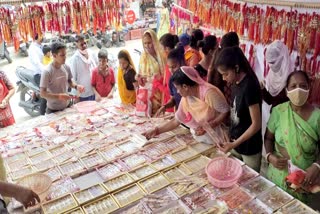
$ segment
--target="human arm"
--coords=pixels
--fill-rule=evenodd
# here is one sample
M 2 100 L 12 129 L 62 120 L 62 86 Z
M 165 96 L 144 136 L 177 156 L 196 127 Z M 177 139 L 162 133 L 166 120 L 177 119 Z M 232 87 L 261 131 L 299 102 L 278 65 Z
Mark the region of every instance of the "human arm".
M 161 125 L 156 127 L 153 129 L 147 131 L 141 134 L 144 136 L 149 140 L 150 139 L 156 136 L 161 134 L 172 130 L 176 128 L 180 125 L 180 122 L 175 118 L 174 118 L 169 121 Z
M 108 95 L 107 98 L 112 98 L 116 88 L 115 85 L 115 78 L 114 73 L 112 68 L 111 67 L 109 71 L 110 71 L 109 75 L 111 75 L 110 82 L 111 86 L 112 86 L 111 90 Z
M 10 98 L 14 95 L 15 91 L 15 90 L 14 86 L 13 86 L 8 78 L 5 74 L 6 73 L 2 72 L 4 82 L 6 85 L 6 86 L 8 89 L 9 90 L 7 95 L 5 96 L 0 104 L 0 108 L 6 108 L 9 103 Z
M 0 181 L 0 194 L 5 197 L 12 197 L 14 198 L 23 204 L 25 208 L 33 206 L 38 202 L 40 202 L 40 198 L 39 197 L 36 193 L 29 189 L 18 185 Z
M 166 109 L 172 108 L 176 105 L 174 97 L 171 96 L 170 100 L 164 105 L 156 112 L 155 117 L 159 117 L 160 115 L 165 113 Z
M 247 130 L 237 139 L 232 143 L 229 143 L 221 145 L 221 150 L 226 153 L 242 144 L 244 142 L 248 140 L 254 135 L 261 129 L 261 113 L 259 104 L 255 104 L 251 106 L 249 106 L 249 111 L 251 119 L 251 124 Z

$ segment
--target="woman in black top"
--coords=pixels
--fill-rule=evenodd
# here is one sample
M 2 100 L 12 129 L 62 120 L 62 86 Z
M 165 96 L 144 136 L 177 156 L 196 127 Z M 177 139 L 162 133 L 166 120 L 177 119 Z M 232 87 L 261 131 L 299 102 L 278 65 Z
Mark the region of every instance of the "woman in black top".
M 200 76 L 206 81 L 207 81 L 208 71 L 212 61 L 214 53 L 216 50 L 218 46 L 217 45 L 217 40 L 215 36 L 209 35 L 204 38 L 204 40 L 200 41 L 199 41 L 198 45 L 201 49 L 201 50 L 204 55 L 204 56 L 202 59 L 194 68 L 198 71 Z
M 234 155 L 241 159 L 250 167 L 259 172 L 260 168 L 262 146 L 261 123 L 261 106 L 262 100 L 259 82 L 248 61 L 242 51 L 239 47 L 224 48 L 220 53 L 215 64 L 218 72 L 222 75 L 223 80 L 233 85 L 232 86 L 232 91 L 231 95 L 232 99 L 231 107 L 231 112 L 230 119 L 231 117 L 230 137 L 231 141 L 221 145 L 221 149 L 223 152 L 227 152 L 231 151 Z

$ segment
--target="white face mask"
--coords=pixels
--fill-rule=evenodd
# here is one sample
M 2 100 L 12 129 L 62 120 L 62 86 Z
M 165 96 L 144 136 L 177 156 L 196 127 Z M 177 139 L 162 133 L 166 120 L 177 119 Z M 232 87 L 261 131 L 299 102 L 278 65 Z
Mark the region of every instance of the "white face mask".
M 306 102 L 308 98 L 309 94 L 309 90 L 301 89 L 302 88 L 298 88 L 288 91 L 287 89 L 287 96 L 290 100 L 293 105 L 298 106 L 303 106 Z

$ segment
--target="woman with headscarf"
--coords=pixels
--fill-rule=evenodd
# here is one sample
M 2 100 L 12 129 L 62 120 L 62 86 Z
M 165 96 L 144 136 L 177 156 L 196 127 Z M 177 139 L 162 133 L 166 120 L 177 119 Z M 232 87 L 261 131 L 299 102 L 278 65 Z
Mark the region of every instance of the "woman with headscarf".
M 152 138 L 162 133 L 170 131 L 183 124 L 189 127 L 194 138 L 199 142 L 210 144 L 218 144 L 224 140 L 224 132 L 221 126 L 229 112 L 229 107 L 221 91 L 217 88 L 204 81 L 193 67 L 183 66 L 173 74 L 172 79 L 175 86 L 178 92 L 182 97 L 177 111 L 175 114 L 175 118 L 168 122 L 146 132 L 142 134 L 148 139 Z
M 156 34 L 153 30 L 149 29 L 144 32 L 142 41 L 144 50 L 140 57 L 139 70 L 137 79 L 139 84 L 144 87 L 151 91 L 152 115 L 156 113 L 163 103 L 163 98 L 164 100 L 165 93 L 169 94 L 168 90 L 165 86 L 165 82 L 166 78 L 164 77 L 166 64 L 165 55 L 163 51 L 157 38 Z
M 130 55 L 128 51 L 126 50 L 121 50 L 118 54 L 119 65 L 118 72 L 118 85 L 119 93 L 122 103 L 127 104 L 134 104 L 136 101 L 136 93 L 135 88 L 136 82 L 135 77 L 136 73 L 134 65 Z
M 160 24 L 159 29 L 157 34 L 159 39 L 161 36 L 169 32 L 170 24 L 170 20 L 168 6 L 166 1 L 162 1 L 162 7 L 160 15 Z
M 193 31 L 192 34 L 190 41 L 190 46 L 185 52 L 185 57 L 186 63 L 187 65 L 192 67 L 199 63 L 201 60 L 201 55 L 199 51 L 199 49 L 198 42 L 204 39 L 204 35 L 202 31 L 203 30 L 197 29 Z
M 266 55 L 266 61 L 269 66 L 269 70 L 268 74 L 266 78 L 266 84 L 262 91 L 263 99 L 266 103 L 274 107 L 277 105 L 288 101 L 286 94 L 285 88 L 287 79 L 289 74 L 294 71 L 294 65 L 290 58 L 289 51 L 287 47 L 281 40 L 276 40 L 270 44 L 267 48 Z

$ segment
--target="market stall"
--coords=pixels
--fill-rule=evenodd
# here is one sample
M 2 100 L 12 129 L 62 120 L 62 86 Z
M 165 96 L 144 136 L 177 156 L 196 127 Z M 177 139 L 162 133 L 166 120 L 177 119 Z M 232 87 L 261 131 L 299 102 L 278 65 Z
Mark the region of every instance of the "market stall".
M 205 172 L 205 167 L 212 158 L 226 156 L 211 145 L 195 142 L 188 130 L 182 127 L 168 133 L 163 134 L 148 143 L 140 134 L 147 129 L 166 120 L 136 117 L 133 107 L 112 104 L 111 100 L 103 100 L 92 113 L 80 113 L 73 107 L 59 113 L 40 117 L 5 129 L 1 133 L 1 151 L 7 171 L 8 179 L 15 183 L 25 176 L 35 173 L 43 173 L 48 175 L 53 182 L 50 188 L 46 193 L 41 205 L 24 211 L 32 212 L 41 209 L 44 214 L 55 213 L 207 213 L 239 213 L 271 213 L 276 211 L 280 213 L 317 213 L 311 209 L 283 191 L 238 160 L 231 158 L 242 166 L 242 175 L 235 185 L 229 188 L 219 189 L 210 183 Z M 13 207 L 19 207 L 15 202 Z

